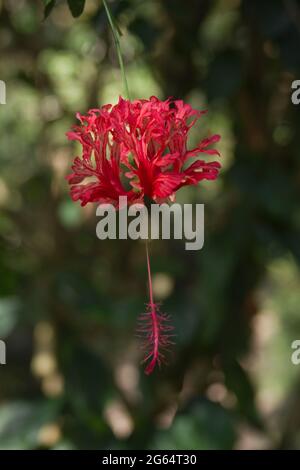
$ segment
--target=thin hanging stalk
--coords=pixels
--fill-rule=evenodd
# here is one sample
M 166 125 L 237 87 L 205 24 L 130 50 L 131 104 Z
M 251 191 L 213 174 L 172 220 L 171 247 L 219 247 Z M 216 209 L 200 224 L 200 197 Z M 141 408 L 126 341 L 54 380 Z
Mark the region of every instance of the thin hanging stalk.
M 107 16 L 111 29 L 113 36 L 117 53 L 120 68 L 123 82 L 124 89 L 127 99 L 131 100 L 130 99 L 130 94 L 127 80 L 126 75 L 125 68 L 124 64 L 121 50 L 120 35 L 116 27 L 115 26 L 114 20 L 107 3 L 106 0 L 103 0 L 103 3 Z

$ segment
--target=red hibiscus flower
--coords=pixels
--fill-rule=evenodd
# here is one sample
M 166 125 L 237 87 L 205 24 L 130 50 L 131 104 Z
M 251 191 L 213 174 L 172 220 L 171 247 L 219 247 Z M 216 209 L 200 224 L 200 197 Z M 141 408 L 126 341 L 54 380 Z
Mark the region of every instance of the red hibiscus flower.
M 82 147 L 82 155 L 76 157 L 72 166 L 72 173 L 66 177 L 71 187 L 71 196 L 74 201 L 80 200 L 82 207 L 90 202 L 110 203 L 119 208 L 119 196 L 127 196 L 128 204 L 143 203 L 145 196 L 154 202 L 174 201 L 176 191 L 185 185 L 196 185 L 202 180 L 213 180 L 217 178 L 220 167 L 219 161 L 208 162 L 202 159 L 193 160 L 200 155 L 219 155 L 218 151 L 209 147 L 220 140 L 220 135 L 214 135 L 203 140 L 193 149 L 188 150 L 187 142 L 190 129 L 206 111 L 197 111 L 181 100 L 169 99 L 162 101 L 155 97 L 145 100 L 128 101 L 120 97 L 117 105 L 106 105 L 99 109 L 91 109 L 87 115 L 76 114 L 81 124 L 66 134 L 69 139 L 79 141 Z M 151 373 L 156 365 L 164 359 L 162 350 L 171 343 L 171 327 L 168 323 L 168 316 L 159 312 L 153 298 L 149 256 L 147 247 L 147 260 L 150 300 L 147 311 L 141 318 L 143 322 L 139 330 L 146 337 L 145 346 L 146 373 Z
M 220 139 L 218 134 L 203 140 L 192 150 L 187 150 L 187 141 L 189 130 L 203 113 L 195 110 L 180 100 L 171 100 L 161 101 L 154 96 L 147 100 L 137 100 L 132 102 L 120 98 L 116 106 L 106 105 L 99 109 L 91 109 L 86 116 L 76 114 L 81 124 L 67 134 L 69 139 L 79 141 L 83 149 L 82 156 L 75 158 L 72 168 L 73 172 L 67 178 L 71 186 L 71 195 L 74 201 L 80 200 L 82 205 L 92 202 L 118 204 L 119 196 L 127 196 L 129 204 L 142 201 L 145 196 L 157 202 L 174 199 L 176 191 L 183 186 L 196 184 L 204 179 L 216 179 L 221 164 L 217 161 L 207 162 L 201 159 L 188 166 L 189 160 L 201 154 L 212 155 L 219 155 L 218 151 L 208 147 Z

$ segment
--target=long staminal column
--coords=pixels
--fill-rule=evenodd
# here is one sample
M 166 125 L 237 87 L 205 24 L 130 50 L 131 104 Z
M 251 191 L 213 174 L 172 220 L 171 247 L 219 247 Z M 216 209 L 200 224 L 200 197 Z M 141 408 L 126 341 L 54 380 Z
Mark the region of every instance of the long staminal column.
M 139 320 L 138 333 L 143 339 L 142 347 L 144 352 L 144 356 L 143 363 L 146 363 L 145 373 L 148 375 L 152 373 L 157 364 L 159 366 L 166 360 L 165 353 L 173 343 L 172 341 L 173 333 L 173 326 L 169 324 L 170 320 L 170 316 L 160 312 L 159 307 L 154 301 L 152 281 L 150 261 L 148 242 L 146 240 L 146 252 L 149 294 L 149 302 L 147 305 L 147 311 L 139 316 Z

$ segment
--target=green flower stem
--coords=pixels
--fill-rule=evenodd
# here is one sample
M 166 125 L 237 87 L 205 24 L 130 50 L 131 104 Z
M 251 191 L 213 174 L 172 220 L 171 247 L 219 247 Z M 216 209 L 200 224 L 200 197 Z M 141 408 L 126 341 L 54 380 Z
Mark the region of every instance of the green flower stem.
M 128 85 L 126 77 L 125 68 L 122 56 L 120 40 L 120 36 L 115 26 L 113 18 L 108 6 L 106 0 L 103 0 L 103 3 L 107 16 L 112 32 L 115 44 L 116 49 L 122 77 L 124 88 L 127 97 L 130 101 L 130 94 Z

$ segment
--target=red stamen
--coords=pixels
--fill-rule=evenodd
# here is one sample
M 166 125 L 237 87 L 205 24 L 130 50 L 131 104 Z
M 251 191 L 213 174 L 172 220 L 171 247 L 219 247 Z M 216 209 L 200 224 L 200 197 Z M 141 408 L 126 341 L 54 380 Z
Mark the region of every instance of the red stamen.
M 173 326 L 168 324 L 170 320 L 170 316 L 167 315 L 160 312 L 158 305 L 154 303 L 150 261 L 148 246 L 148 242 L 146 240 L 146 251 L 148 276 L 149 294 L 149 298 L 150 302 L 147 306 L 147 311 L 139 317 L 140 324 L 137 331 L 145 339 L 142 347 L 145 353 L 145 356 L 143 360 L 144 364 L 148 362 L 144 372 L 148 375 L 152 373 L 157 363 L 159 365 L 166 360 L 164 352 L 167 351 L 169 346 L 173 344 L 171 338 L 175 335 L 171 333 L 174 329 Z

